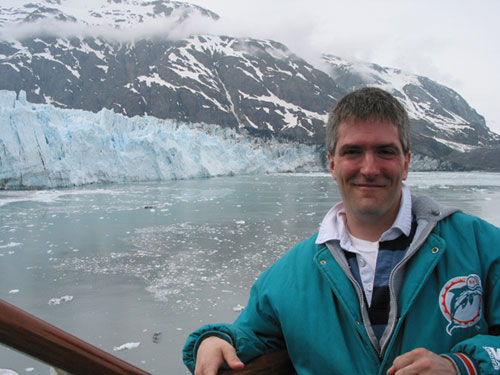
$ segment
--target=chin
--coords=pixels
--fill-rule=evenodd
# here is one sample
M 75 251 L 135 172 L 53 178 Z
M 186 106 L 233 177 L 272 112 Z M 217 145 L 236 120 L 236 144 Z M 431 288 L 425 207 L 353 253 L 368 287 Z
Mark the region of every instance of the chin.
M 360 215 L 366 217 L 370 217 L 375 218 L 383 216 L 383 212 L 380 209 L 380 207 L 372 207 L 368 208 L 359 208 L 357 211 L 359 216 Z

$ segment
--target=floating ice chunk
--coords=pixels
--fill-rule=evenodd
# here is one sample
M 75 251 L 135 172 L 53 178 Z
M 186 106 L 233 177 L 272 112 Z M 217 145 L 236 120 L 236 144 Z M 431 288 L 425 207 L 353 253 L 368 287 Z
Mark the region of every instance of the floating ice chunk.
M 21 245 L 21 243 L 11 242 L 5 245 L 0 245 L 0 248 L 7 248 L 19 246 Z
M 130 349 L 134 349 L 140 346 L 140 342 L 129 342 L 131 343 L 126 343 L 122 345 L 117 347 L 113 347 L 113 351 L 121 351 Z
M 72 296 L 67 295 L 59 298 L 53 298 L 49 300 L 48 304 L 51 305 L 59 305 L 59 304 L 72 301 L 74 297 Z
M 240 225 L 244 225 L 245 223 L 245 221 L 243 220 L 238 220 L 240 221 L 236 221 L 236 224 Z
M 238 306 L 233 307 L 233 311 L 238 312 L 244 311 L 242 310 L 246 307 L 240 304 L 236 305 Z
M 9 294 L 14 294 L 19 293 L 20 290 L 18 289 L 13 289 L 9 291 Z M 1 375 L 1 372 L 0 374 Z
M 12 370 L 6 369 L 0 369 L 0 375 L 18 375 L 20 374 Z

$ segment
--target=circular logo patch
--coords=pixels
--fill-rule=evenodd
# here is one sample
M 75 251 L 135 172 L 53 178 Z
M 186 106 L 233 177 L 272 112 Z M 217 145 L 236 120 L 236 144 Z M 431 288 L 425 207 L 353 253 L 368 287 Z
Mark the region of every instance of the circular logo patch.
M 456 277 L 448 281 L 441 290 L 439 298 L 439 305 L 442 313 L 449 323 L 446 329 L 447 333 L 451 336 L 452 332 L 455 328 L 465 328 L 474 325 L 481 318 L 482 310 L 482 288 L 479 276 L 472 274 L 467 276 Z

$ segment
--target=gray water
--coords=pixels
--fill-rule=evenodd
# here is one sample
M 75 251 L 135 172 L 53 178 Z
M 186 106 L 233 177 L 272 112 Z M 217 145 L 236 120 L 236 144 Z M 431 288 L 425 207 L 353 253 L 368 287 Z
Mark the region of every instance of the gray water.
M 329 174 L 293 174 L 287 175 L 248 176 L 120 185 L 106 185 L 47 191 L 0 191 L 0 298 L 21 308 L 153 374 L 187 374 L 181 359 L 182 347 L 188 334 L 202 324 L 233 321 L 247 300 L 249 289 L 258 275 L 297 242 L 314 234 L 325 213 L 340 197 L 337 187 Z M 441 203 L 460 207 L 464 211 L 484 218 L 496 225 L 500 225 L 500 174 L 468 173 L 433 173 L 411 173 L 408 183 L 414 193 L 428 194 Z M 48 366 L 0 345 L 0 368 L 10 368 L 22 374 L 49 374 Z M 153 342 L 153 335 L 159 332 L 159 342 Z M 118 350 L 123 345 L 129 349 Z

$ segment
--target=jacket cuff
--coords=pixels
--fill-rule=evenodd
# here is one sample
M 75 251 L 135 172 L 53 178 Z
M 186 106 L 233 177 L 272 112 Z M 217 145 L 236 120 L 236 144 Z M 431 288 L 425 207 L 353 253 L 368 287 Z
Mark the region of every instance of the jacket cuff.
M 451 360 L 455 367 L 458 375 L 477 375 L 479 374 L 473 361 L 466 355 L 462 353 L 448 353 L 446 354 L 442 354 L 441 356 Z
M 183 361 L 190 371 L 190 372 L 194 374 L 196 363 L 196 356 L 198 348 L 202 340 L 210 336 L 215 335 L 223 339 L 233 345 L 233 341 L 228 325 L 222 324 L 210 324 L 202 327 L 188 336 L 186 343 L 183 349 Z

